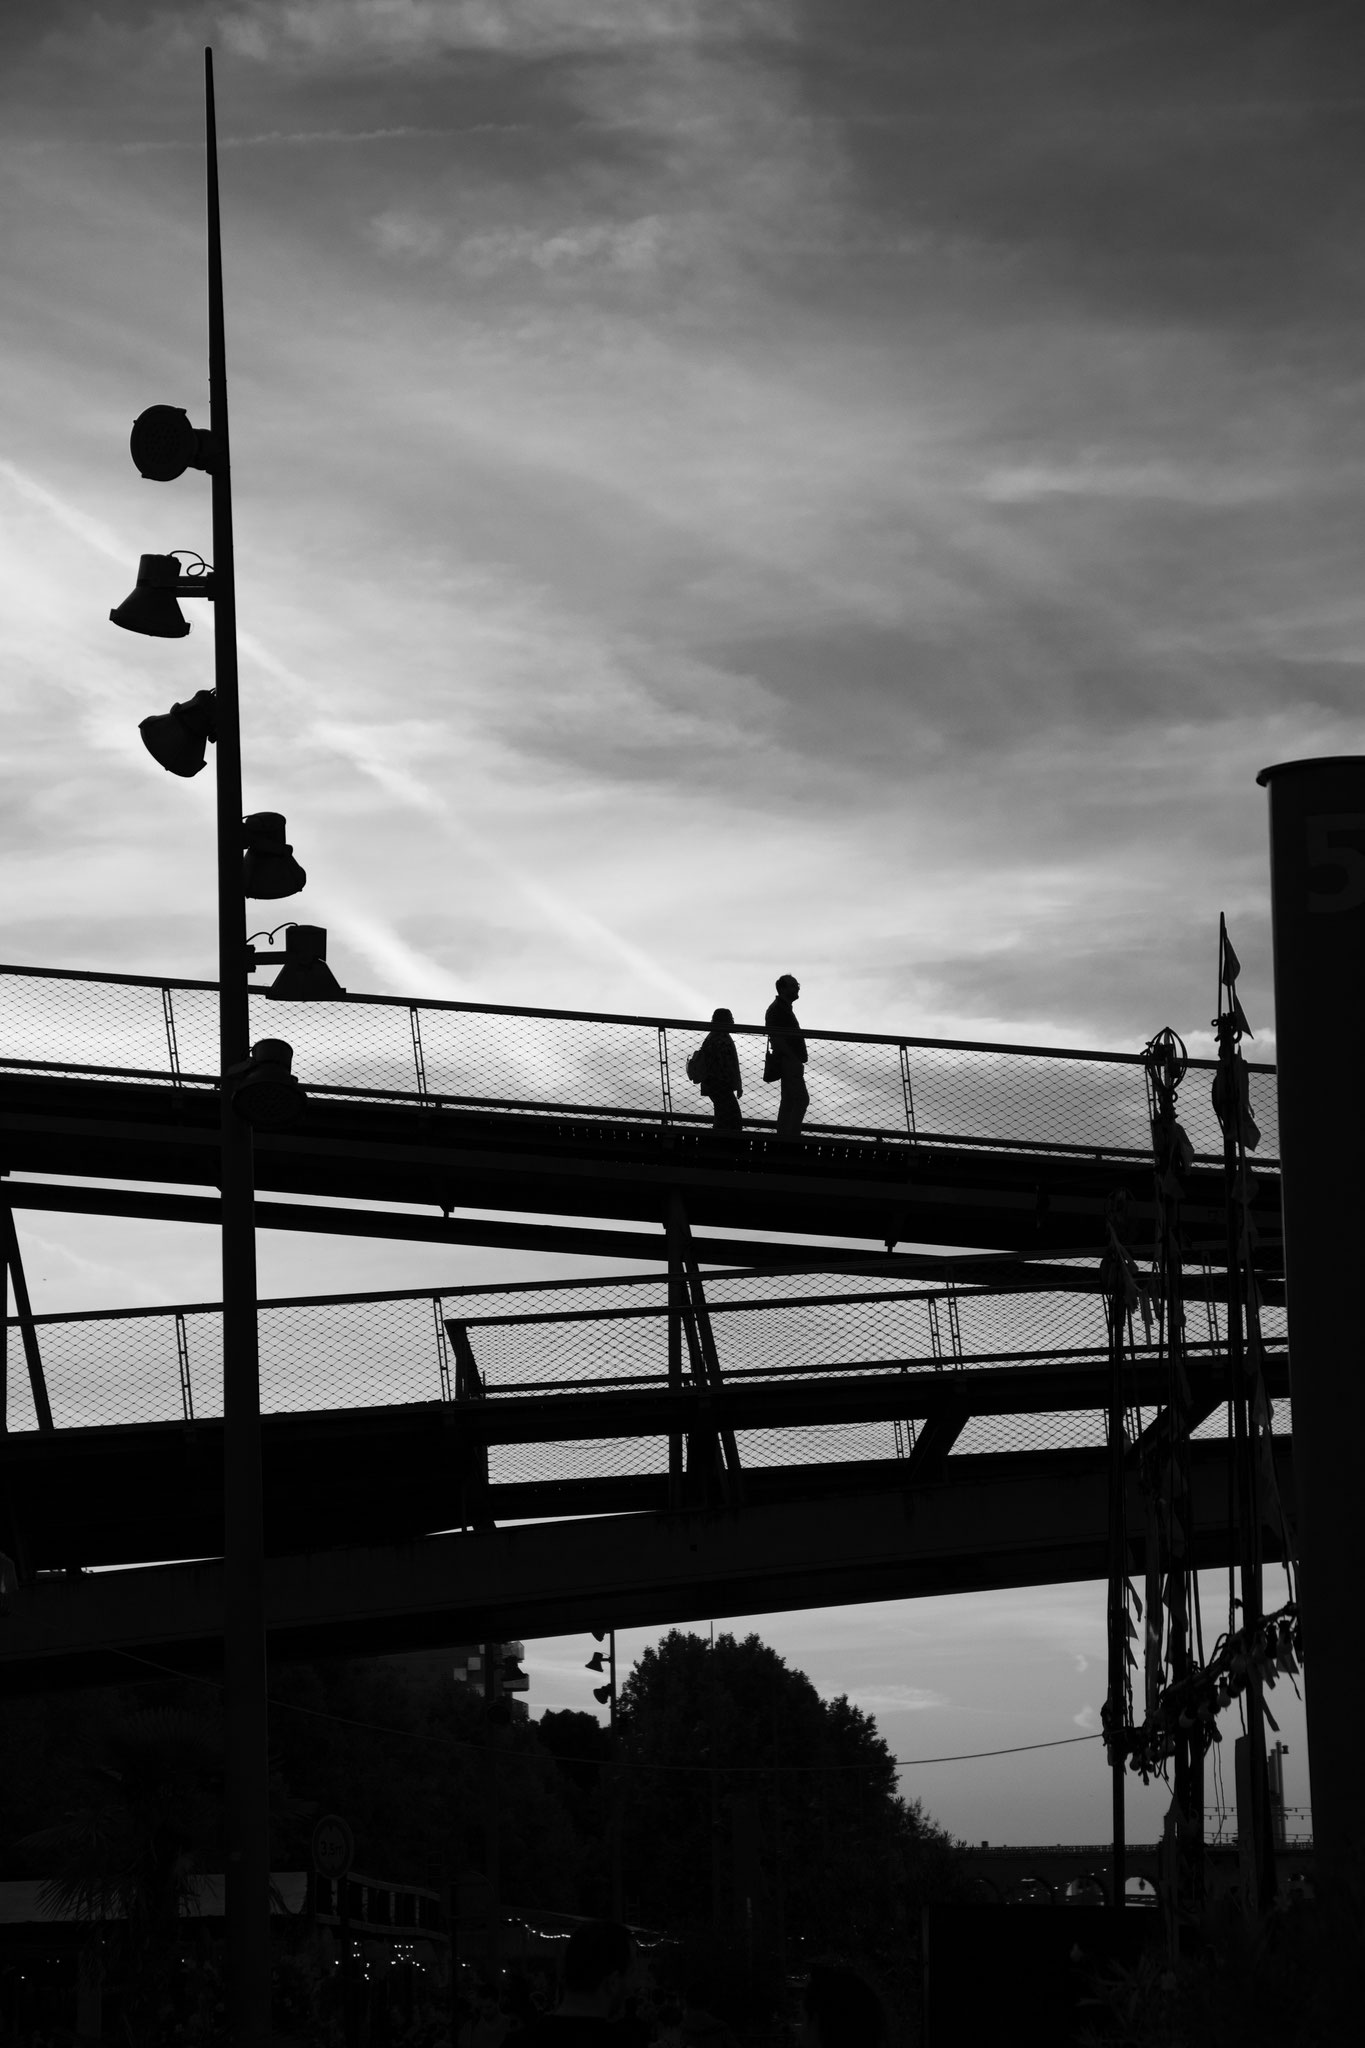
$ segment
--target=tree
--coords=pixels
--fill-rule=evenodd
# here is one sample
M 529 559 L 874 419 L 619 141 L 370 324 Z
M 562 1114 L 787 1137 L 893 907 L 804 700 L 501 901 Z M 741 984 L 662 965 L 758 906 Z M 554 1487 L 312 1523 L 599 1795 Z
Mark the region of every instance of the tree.
M 621 1692 L 620 1715 L 625 1792 L 625 1866 L 627 1899 L 647 1922 L 733 1931 L 776 1952 L 835 1947 L 870 1957 L 889 1952 L 905 1929 L 909 1908 L 924 1896 L 946 1896 L 958 1886 L 952 1845 L 946 1836 L 898 1794 L 895 1762 L 871 1719 L 845 1697 L 823 1702 L 811 1681 L 755 1636 L 706 1638 L 675 1630 L 640 1658 Z
M 183 1989 L 181 1961 L 186 1932 L 183 1915 L 193 1893 L 193 1877 L 220 1839 L 222 1730 L 215 1717 L 176 1706 L 144 1706 L 125 1713 L 106 1726 L 101 1754 L 86 1764 L 74 1798 L 59 1818 L 27 1837 L 24 1844 L 51 1872 L 44 1897 L 61 1912 L 90 1920 L 94 1939 L 102 1929 L 108 1973 L 120 1994 L 124 2027 L 131 2043 L 162 2041 L 177 2015 Z

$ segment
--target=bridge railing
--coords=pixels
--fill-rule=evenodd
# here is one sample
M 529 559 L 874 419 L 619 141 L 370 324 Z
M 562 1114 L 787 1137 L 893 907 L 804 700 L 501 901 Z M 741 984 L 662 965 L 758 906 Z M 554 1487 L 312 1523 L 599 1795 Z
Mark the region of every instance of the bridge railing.
M 254 989 L 250 998 L 252 1036 L 288 1038 L 297 1075 L 314 1094 L 513 1112 L 649 1121 L 706 1122 L 710 1107 L 685 1076 L 686 1059 L 710 1028 L 704 1020 L 351 995 L 329 1002 L 277 1003 Z M 808 1029 L 809 1132 L 894 1138 L 915 1143 L 1147 1157 L 1149 1140 L 1145 1079 L 1140 1054 Z M 91 974 L 0 965 L 0 1068 L 212 1087 L 218 1070 L 216 984 L 183 979 Z M 746 1121 L 761 1125 L 775 1120 L 777 1089 L 762 1083 L 765 1037 L 761 1023 L 736 1027 Z M 1198 1156 L 1219 1157 L 1222 1139 L 1209 1101 L 1213 1063 L 1192 1060 L 1179 1111 Z M 1273 1067 L 1257 1064 L 1251 1069 L 1251 1098 L 1266 1162 L 1279 1154 Z
M 540 1408 L 560 1396 L 665 1388 L 668 1383 L 668 1276 L 661 1272 L 609 1278 L 262 1301 L 258 1316 L 262 1407 L 267 1414 L 459 1401 L 461 1352 L 473 1359 L 486 1400 L 507 1410 Z M 705 1285 L 720 1366 L 727 1386 L 922 1373 L 957 1375 L 971 1402 L 971 1379 L 985 1370 L 1053 1364 L 1094 1370 L 1094 1407 L 1056 1414 L 973 1415 L 955 1447 L 960 1454 L 1093 1447 L 1103 1444 L 1108 1379 L 1105 1309 L 1092 1260 L 1050 1269 L 1034 1289 L 744 1270 L 707 1273 Z M 221 1310 L 214 1302 L 156 1308 L 41 1316 L 35 1320 L 56 1427 L 204 1421 L 221 1415 Z M 842 1463 L 909 1456 L 917 1439 L 914 1420 L 741 1430 L 740 1459 L 747 1466 Z M 499 1445 L 489 1452 L 494 1482 L 596 1477 L 664 1471 L 668 1444 L 660 1437 Z M 1220 1305 L 1213 1300 L 1188 1303 L 1186 1337 L 1193 1357 L 1218 1355 L 1226 1337 Z M 21 1369 L 10 1373 L 8 1427 L 19 1432 L 37 1427 Z M 1273 1351 L 1285 1344 L 1284 1309 L 1265 1308 L 1265 1341 Z M 1221 1434 L 1226 1424 L 1220 1411 L 1199 1434 Z M 1137 1355 L 1155 1356 L 1155 1334 Z

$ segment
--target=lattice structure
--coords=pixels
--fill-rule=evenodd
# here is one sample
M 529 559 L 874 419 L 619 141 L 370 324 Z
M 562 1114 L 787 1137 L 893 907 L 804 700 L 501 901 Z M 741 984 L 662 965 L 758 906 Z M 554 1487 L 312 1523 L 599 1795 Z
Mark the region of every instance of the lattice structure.
M 639 1120 L 710 1120 L 707 1106 L 684 1077 L 685 1060 L 709 1028 L 707 1022 L 350 996 L 332 1002 L 274 1003 L 258 992 L 251 999 L 252 1038 L 285 1036 L 295 1049 L 294 1071 L 313 1093 L 472 1105 L 521 1113 L 561 1111 Z M 809 1031 L 810 1131 L 874 1133 L 981 1146 L 1149 1158 L 1149 1138 L 1142 1056 Z M 184 980 L 78 975 L 0 966 L 0 1067 L 175 1081 L 186 1087 L 212 1087 L 218 1068 L 216 986 Z M 775 1117 L 775 1091 L 761 1082 L 765 1038 L 760 1024 L 737 1028 L 746 1121 L 769 1124 Z M 1181 1114 L 1200 1158 L 1220 1157 L 1221 1138 L 1208 1096 L 1214 1063 L 1194 1063 Z M 1278 1152 L 1273 1068 L 1251 1069 L 1251 1102 L 1265 1138 L 1258 1159 L 1272 1164 Z

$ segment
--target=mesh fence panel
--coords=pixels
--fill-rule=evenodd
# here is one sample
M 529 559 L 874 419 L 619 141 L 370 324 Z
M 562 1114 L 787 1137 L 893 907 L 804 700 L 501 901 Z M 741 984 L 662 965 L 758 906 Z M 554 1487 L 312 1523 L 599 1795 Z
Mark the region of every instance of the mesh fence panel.
M 320 1003 L 278 1003 L 255 991 L 250 1000 L 252 1037 L 286 1037 L 295 1050 L 294 1071 L 317 1090 L 634 1119 L 709 1119 L 709 1106 L 685 1076 L 685 1060 L 709 1028 L 704 1022 L 549 1014 L 355 997 Z M 1149 1142 L 1144 1073 L 1137 1059 L 903 1040 L 810 1035 L 807 1078 L 811 1099 L 807 1129 L 981 1145 L 1129 1153 L 1145 1157 Z M 30 1062 L 107 1074 L 118 1070 L 209 1077 L 217 1072 L 217 994 L 212 986 L 52 975 L 8 968 L 0 972 L 0 1064 Z M 762 1083 L 765 1039 L 747 1027 L 737 1033 L 746 1122 L 761 1128 L 775 1120 L 778 1090 Z M 1181 1093 L 1180 1115 L 1200 1156 L 1218 1155 L 1222 1143 L 1210 1100 L 1212 1069 L 1192 1066 Z M 1271 1162 L 1279 1155 L 1273 1070 L 1251 1071 L 1251 1104 L 1263 1135 L 1259 1157 Z
M 258 1317 L 263 1411 L 277 1413 L 440 1402 L 457 1386 L 452 1327 L 469 1343 L 489 1401 L 504 1407 L 533 1400 L 540 1411 L 559 1394 L 668 1385 L 667 1281 L 652 1274 L 618 1278 L 261 1304 Z M 1105 1313 L 1092 1268 L 1073 1263 L 1078 1285 L 1032 1289 L 890 1284 L 877 1276 L 722 1274 L 706 1276 L 705 1288 L 722 1376 L 732 1384 L 897 1377 L 905 1371 L 953 1374 L 971 1402 L 973 1375 L 981 1370 L 1052 1363 L 1094 1369 L 1094 1406 L 1061 1414 L 973 1414 L 953 1449 L 959 1455 L 1102 1446 L 1108 1379 Z M 38 1319 L 39 1342 L 56 1425 L 61 1428 L 221 1415 L 221 1316 L 215 1305 L 169 1310 Z M 895 1459 L 909 1454 L 917 1437 L 914 1419 L 743 1429 L 736 1436 L 742 1465 L 751 1469 Z M 657 1474 L 667 1470 L 667 1438 L 663 1436 L 493 1446 L 489 1474 L 494 1484 Z M 1187 1303 L 1187 1340 L 1195 1356 L 1217 1355 L 1222 1339 L 1217 1304 Z M 11 1333 L 9 1427 L 29 1431 L 37 1421 L 13 1363 L 22 1357 Z M 1278 1352 L 1286 1342 L 1286 1311 L 1267 1307 L 1262 1318 L 1266 1345 Z M 1221 1408 L 1196 1433 L 1204 1440 L 1224 1435 L 1227 1417 Z M 1158 1355 L 1139 1322 L 1133 1330 L 1137 1358 Z M 1132 1417 L 1137 1430 L 1156 1416 L 1150 1405 Z M 1281 1402 L 1277 1422 L 1288 1428 L 1288 1402 Z

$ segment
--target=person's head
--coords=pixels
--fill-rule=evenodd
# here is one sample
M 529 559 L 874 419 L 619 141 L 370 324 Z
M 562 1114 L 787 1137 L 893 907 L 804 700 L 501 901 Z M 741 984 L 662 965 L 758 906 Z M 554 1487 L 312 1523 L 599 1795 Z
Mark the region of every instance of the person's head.
M 880 2048 L 886 2037 L 886 2017 L 878 1996 L 855 1971 L 838 1963 L 812 1963 L 805 1995 L 806 2025 L 803 2034 L 809 2048 Z
M 712 1027 L 728 1031 L 733 1029 L 735 1020 L 732 1012 L 729 1008 L 721 1007 L 713 1010 Z
M 800 986 L 797 978 L 789 973 L 784 973 L 777 978 L 775 985 L 777 994 L 788 1001 L 793 1000 L 800 994 Z
M 622 2006 L 631 1981 L 634 1958 L 634 1942 L 628 1928 L 618 1922 L 602 1920 L 589 1922 L 575 1929 L 565 1950 L 564 1983 L 566 1994 L 601 2001 L 608 2015 L 613 2016 Z

